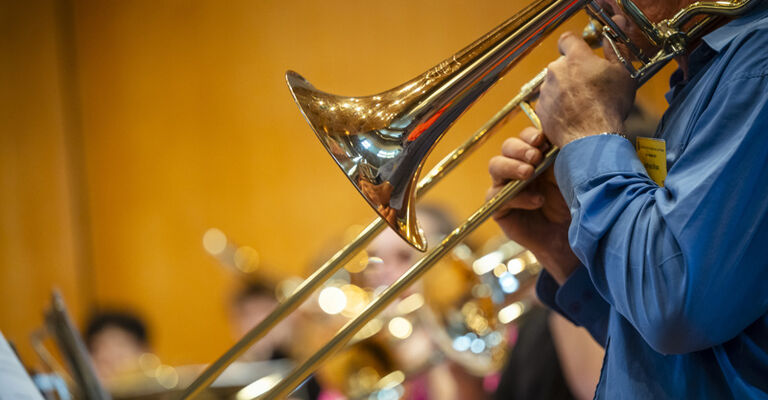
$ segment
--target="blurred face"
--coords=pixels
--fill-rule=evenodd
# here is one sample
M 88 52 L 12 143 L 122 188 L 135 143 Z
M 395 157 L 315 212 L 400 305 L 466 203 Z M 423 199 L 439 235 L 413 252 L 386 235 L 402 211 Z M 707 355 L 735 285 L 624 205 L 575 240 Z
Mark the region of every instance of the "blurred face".
M 235 336 L 239 339 L 243 336 L 260 322 L 277 306 L 277 301 L 267 296 L 251 296 L 241 301 L 235 305 L 233 312 L 233 324 Z M 282 339 L 286 339 L 290 329 L 290 320 L 288 319 L 274 328 L 248 350 L 242 358 L 247 361 L 255 361 L 268 360 L 280 345 Z
M 234 323 L 235 333 L 239 338 L 243 336 L 269 314 L 276 305 L 276 301 L 272 300 L 265 296 L 251 296 L 238 303 L 235 307 L 233 325 Z
M 138 370 L 140 356 L 148 350 L 131 334 L 120 328 L 111 326 L 108 326 L 93 337 L 91 344 L 91 353 L 96 371 L 100 378 L 108 381 L 124 373 Z
M 377 257 L 383 260 L 381 264 L 371 266 L 363 272 L 365 284 L 374 288 L 378 286 L 391 284 L 421 258 L 423 254 L 412 247 L 391 229 L 386 229 L 373 240 L 367 249 L 368 255 L 372 257 Z M 437 230 L 435 223 L 428 215 L 419 215 L 419 222 L 423 228 L 431 247 L 438 239 L 435 234 Z M 408 289 L 406 294 L 413 293 L 417 284 Z
M 419 252 L 411 247 L 411 246 L 390 229 L 387 229 L 373 240 L 368 249 L 368 253 L 370 257 L 377 257 L 381 259 L 383 263 L 377 265 L 373 265 L 365 270 L 365 281 L 368 286 L 375 287 L 390 284 L 405 272 L 418 260 Z

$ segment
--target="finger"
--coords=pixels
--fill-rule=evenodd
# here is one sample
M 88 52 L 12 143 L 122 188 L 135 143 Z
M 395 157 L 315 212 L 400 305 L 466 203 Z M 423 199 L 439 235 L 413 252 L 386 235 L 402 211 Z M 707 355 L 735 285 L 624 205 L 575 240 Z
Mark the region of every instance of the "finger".
M 540 161 L 542 157 L 541 151 L 537 148 L 527 143 L 523 140 L 518 138 L 510 138 L 505 141 L 502 146 L 502 154 L 506 157 L 524 161 L 532 165 L 537 165 Z
M 494 156 L 489 163 L 489 172 L 493 180 L 493 184 L 497 186 L 501 185 L 511 180 L 522 180 L 530 178 L 533 174 L 534 168 L 532 165 L 526 162 L 502 156 Z
M 565 32 L 560 37 L 558 43 L 558 48 L 561 54 L 565 56 L 584 54 L 591 54 L 591 49 L 589 46 L 580 36 L 576 35 L 572 32 Z
M 530 188 L 526 188 L 516 196 L 504 203 L 494 215 L 498 217 L 502 216 L 512 209 L 533 210 L 541 208 L 545 202 L 544 196 L 538 192 Z M 488 201 L 494 197 L 504 186 L 497 186 L 489 189 L 486 196 L 486 201 Z
M 527 127 L 521 131 L 519 136 L 523 141 L 532 146 L 539 147 L 546 144 L 546 140 L 541 130 L 534 127 Z

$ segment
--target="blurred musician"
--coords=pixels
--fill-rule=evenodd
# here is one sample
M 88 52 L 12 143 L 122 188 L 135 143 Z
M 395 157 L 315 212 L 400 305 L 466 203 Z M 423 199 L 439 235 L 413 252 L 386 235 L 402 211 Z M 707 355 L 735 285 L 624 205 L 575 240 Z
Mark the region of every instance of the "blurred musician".
M 492 398 L 499 399 L 532 399 L 547 400 L 592 398 L 599 374 L 603 351 L 584 329 L 575 326 L 560 316 L 549 313 L 539 306 L 521 319 L 514 342 L 498 388 Z M 419 373 L 409 373 L 404 399 L 477 399 L 490 398 L 493 387 L 488 385 L 495 380 L 492 376 L 481 378 L 473 376 L 463 370 L 461 366 L 435 356 L 440 350 L 432 341 L 432 333 L 417 321 L 409 338 L 390 343 L 395 360 L 394 364 L 408 366 Z M 398 278 L 420 258 L 421 254 L 406 243 L 391 230 L 386 230 L 374 239 L 367 249 L 369 257 L 381 259 L 381 264 L 371 265 L 362 272 L 361 282 L 372 287 L 389 284 Z M 453 229 L 454 225 L 449 216 L 440 208 L 422 204 L 416 211 L 430 243 L 438 242 Z M 416 292 L 425 293 L 425 284 L 420 280 L 402 296 L 406 297 Z M 445 272 L 438 267 L 433 273 L 438 274 Z
M 254 327 L 263 319 L 277 306 L 278 302 L 273 288 L 257 282 L 250 281 L 245 283 L 232 299 L 230 313 L 235 339 L 243 336 Z M 289 317 L 279 324 L 254 345 L 239 359 L 243 362 L 265 361 L 285 359 L 292 359 L 295 352 L 292 348 L 295 343 L 293 332 L 295 328 L 294 317 Z M 294 398 L 306 398 L 313 400 L 318 398 L 320 389 L 315 379 L 311 378 L 303 385 L 301 390 L 296 393 Z
M 135 372 L 139 370 L 139 361 L 141 356 L 150 351 L 149 337 L 146 325 L 141 318 L 132 313 L 123 311 L 106 311 L 96 313 L 92 316 L 85 330 L 85 343 L 92 357 L 95 369 L 100 379 L 104 382 L 110 382 L 124 374 Z
M 230 313 L 233 329 L 233 336 L 238 339 L 244 335 L 264 318 L 278 305 L 273 289 L 265 285 L 254 282 L 246 282 L 232 299 Z M 285 322 L 278 325 L 255 344 L 241 357 L 241 361 L 262 361 L 285 358 L 289 358 L 290 354 L 289 350 L 293 325 L 293 318 L 287 318 Z
M 593 398 L 598 380 L 604 352 L 600 346 L 594 341 L 586 330 L 575 326 L 558 314 L 550 312 L 541 305 L 535 305 L 519 323 L 517 337 L 501 376 L 493 399 L 502 400 L 530 399 L 547 400 L 588 400 Z
M 485 396 L 481 378 L 471 376 L 449 361 L 434 357 L 439 351 L 430 338 L 430 334 L 421 324 L 415 323 L 411 334 L 405 339 L 397 341 L 391 344 L 396 363 L 410 368 L 418 372 L 410 374 L 406 383 L 404 399 L 416 400 L 437 399 L 441 400 L 462 399 L 481 399 Z M 364 284 L 373 288 L 390 284 L 408 270 L 422 255 L 399 237 L 394 231 L 387 229 L 380 234 L 372 241 L 367 250 L 369 257 L 381 259 L 380 264 L 370 266 L 363 271 L 361 278 Z M 422 205 L 418 208 L 417 213 L 422 227 L 431 244 L 438 242 L 452 230 L 454 225 L 446 213 L 440 208 Z M 411 294 L 423 291 L 422 282 L 418 281 L 401 296 L 406 297 Z
M 544 132 L 529 128 L 504 143 L 501 155 L 491 160 L 492 194 L 507 180 L 529 178 L 547 145 L 545 139 L 562 149 L 554 167 L 509 204 L 495 219 L 509 237 L 532 250 L 545 268 L 538 283 L 538 296 L 553 309 L 587 328 L 607 351 L 596 399 L 652 398 L 657 399 L 764 399 L 768 397 L 768 276 L 763 254 L 768 232 L 768 174 L 765 170 L 768 124 L 768 6 L 763 0 L 751 12 L 712 31 L 685 55 L 677 59 L 680 68 L 672 76 L 671 104 L 655 136 L 664 140 L 657 167 L 669 170 L 656 183 L 641 163 L 635 149 L 636 137 L 623 137 L 625 117 L 632 102 L 635 87 L 626 70 L 606 50 L 607 60 L 598 57 L 573 33 L 561 36 L 559 47 L 564 56 L 551 65 L 537 106 Z M 668 17 L 693 1 L 635 0 L 654 22 Z M 656 53 L 637 28 L 628 22 L 614 1 L 599 1 L 618 14 L 613 18 L 650 54 Z

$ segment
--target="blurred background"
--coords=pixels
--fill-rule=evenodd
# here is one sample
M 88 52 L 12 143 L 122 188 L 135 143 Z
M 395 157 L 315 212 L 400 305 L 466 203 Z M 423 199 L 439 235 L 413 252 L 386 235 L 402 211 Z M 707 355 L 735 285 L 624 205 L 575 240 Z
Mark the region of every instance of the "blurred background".
M 337 94 L 360 95 L 384 91 L 422 72 L 465 46 L 526 5 L 526 1 L 412 0 L 371 1 L 317 0 L 2 0 L 0 12 L 0 330 L 17 345 L 23 360 L 35 360 L 27 336 L 40 325 L 51 288 L 59 287 L 79 328 L 96 309 L 130 309 L 148 323 L 154 351 L 167 365 L 209 363 L 235 342 L 226 310 L 240 278 L 235 269 L 225 268 L 205 250 L 203 236 L 215 228 L 240 246 L 248 246 L 248 271 L 255 279 L 273 283 L 289 276 L 307 276 L 319 253 L 354 224 L 365 224 L 375 216 L 323 149 L 294 104 L 284 80 L 285 70 L 295 69 L 321 89 Z M 498 152 L 502 141 L 527 125 L 523 118 L 516 119 L 426 197 L 462 218 L 482 203 L 489 183 L 487 161 Z M 467 137 L 539 70 L 558 56 L 554 35 L 516 68 L 455 124 L 431 155 L 430 166 Z M 642 89 L 637 102 L 652 115 L 662 113 L 669 69 Z M 481 241 L 500 234 L 491 222 L 475 233 Z M 587 19 L 584 15 L 566 24 L 566 29 L 581 30 Z

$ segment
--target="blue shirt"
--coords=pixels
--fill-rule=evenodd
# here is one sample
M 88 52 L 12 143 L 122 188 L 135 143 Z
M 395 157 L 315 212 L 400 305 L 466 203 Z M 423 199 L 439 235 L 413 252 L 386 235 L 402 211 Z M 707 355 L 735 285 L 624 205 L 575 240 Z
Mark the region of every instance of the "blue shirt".
M 663 188 L 651 181 L 631 142 L 617 135 L 598 135 L 577 140 L 563 147 L 555 166 L 556 178 L 572 214 L 569 242 L 582 264 L 560 288 L 548 273 L 542 273 L 536 288 L 541 300 L 576 323 L 585 326 L 607 350 L 596 399 L 768 399 L 768 8 L 764 2 L 759 8 L 705 36 L 702 44 L 689 56 L 690 79 L 684 83 L 680 70 L 673 75 L 669 106 L 655 135 L 666 140 L 668 174 Z

